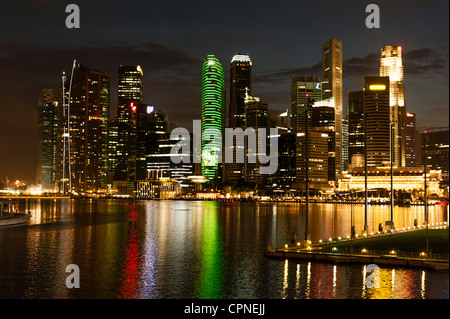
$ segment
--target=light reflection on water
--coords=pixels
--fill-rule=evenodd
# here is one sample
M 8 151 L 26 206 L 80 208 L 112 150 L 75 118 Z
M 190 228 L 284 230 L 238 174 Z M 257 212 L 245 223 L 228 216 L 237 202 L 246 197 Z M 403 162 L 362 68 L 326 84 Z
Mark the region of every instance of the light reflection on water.
M 244 203 L 234 206 L 226 206 L 219 202 L 183 201 L 74 200 L 28 200 L 17 203 L 19 211 L 33 211 L 29 227 L 17 227 L 0 230 L 0 298 L 267 298 L 310 299 L 327 298 L 448 298 L 448 273 L 437 273 L 420 269 L 380 268 L 380 289 L 366 288 L 364 265 L 339 265 L 288 260 L 267 259 L 263 253 L 267 246 L 281 245 L 291 238 L 302 238 L 304 234 L 304 207 L 299 204 L 262 204 Z M 350 233 L 350 205 L 319 204 L 314 206 L 310 216 L 310 233 L 313 240 L 330 237 L 345 236 Z M 395 225 L 400 228 L 414 225 L 414 219 L 423 222 L 423 207 L 395 208 Z M 390 214 L 388 206 L 375 206 L 369 210 L 369 226 L 376 229 Z M 67 289 L 65 267 L 72 263 L 80 266 L 80 289 Z M 448 211 L 438 205 L 429 208 L 431 223 L 448 221 Z M 357 229 L 362 229 L 364 221 L 363 206 L 353 206 L 353 221 Z

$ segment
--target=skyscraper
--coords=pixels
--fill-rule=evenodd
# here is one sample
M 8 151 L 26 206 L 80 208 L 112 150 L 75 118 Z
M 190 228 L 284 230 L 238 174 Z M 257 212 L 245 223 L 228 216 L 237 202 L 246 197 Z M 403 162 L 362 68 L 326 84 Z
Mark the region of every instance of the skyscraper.
M 406 115 L 406 124 L 405 122 L 406 130 L 406 137 L 405 135 L 406 143 L 406 151 L 405 155 L 406 161 L 406 167 L 413 167 L 417 164 L 416 160 L 418 148 L 419 140 L 417 137 L 418 133 L 416 129 L 416 112 L 409 113 L 409 111 Z
M 252 72 L 252 63 L 248 54 L 236 53 L 231 60 L 230 69 L 230 96 L 228 120 L 228 127 L 235 128 L 244 128 L 245 124 L 245 95 L 251 95 L 252 82 L 251 84 Z M 223 164 L 224 169 L 223 174 L 225 183 L 240 183 L 244 178 L 244 164 L 236 162 L 236 147 L 238 146 L 233 145 L 233 158 L 231 162 Z
M 394 125 L 394 162 L 396 166 L 406 166 L 406 129 L 405 125 L 406 115 L 404 89 L 404 85 L 402 59 L 402 46 L 386 46 L 381 49 L 380 68 L 380 76 L 388 76 L 390 83 L 389 101 L 390 109 L 390 120 Z
M 256 145 L 257 149 L 251 150 L 248 146 L 248 139 L 245 143 L 245 170 L 245 182 L 260 184 L 266 181 L 266 176 L 260 173 L 260 168 L 262 165 L 257 154 L 261 153 L 258 140 L 262 138 L 267 142 L 267 136 L 260 137 L 258 129 L 263 128 L 267 130 L 269 121 L 268 110 L 268 104 L 263 102 L 257 97 L 247 96 L 245 100 L 246 105 L 245 108 L 246 112 L 245 116 L 246 120 L 246 124 L 245 128 L 252 128 L 255 130 L 256 140 Z M 251 163 L 248 159 L 252 156 L 256 156 L 256 163 Z M 263 151 L 266 154 L 267 149 Z
M 309 131 L 308 133 L 309 155 L 309 179 L 310 183 L 309 186 L 311 190 L 321 190 L 329 187 L 328 180 L 328 134 L 323 132 Z M 296 188 L 302 190 L 306 190 L 306 135 L 304 131 L 296 133 Z
M 348 117 L 344 117 L 343 120 L 342 126 L 343 128 L 343 134 L 342 136 L 343 140 L 342 144 L 343 148 L 343 168 L 341 168 L 345 171 L 348 171 L 349 158 L 348 157 L 348 135 L 349 137 L 348 130 Z
M 119 65 L 118 90 L 118 101 L 117 124 L 117 147 L 116 145 L 117 156 L 114 181 L 128 182 L 128 187 L 130 192 L 134 187 L 134 183 L 136 180 L 136 132 L 137 106 L 142 103 L 143 95 L 143 69 L 138 65 L 127 66 Z
M 330 185 L 334 185 L 336 180 L 336 162 L 335 149 L 336 145 L 335 140 L 335 112 L 334 97 L 326 100 L 321 101 L 317 101 L 313 104 L 312 111 L 312 119 L 311 130 L 313 131 L 326 133 L 328 137 L 328 157 L 327 161 L 328 171 L 328 181 Z
M 361 155 L 364 155 L 364 112 L 363 97 L 364 91 L 352 91 L 347 93 L 348 131 L 348 158 L 349 164 L 353 162 L 352 158 L 355 156 L 361 157 Z
M 366 123 L 367 159 L 367 166 L 381 166 L 390 163 L 390 123 L 389 118 L 390 114 L 389 109 L 389 77 L 365 77 L 363 100 L 364 110 Z
M 222 137 L 224 132 L 225 108 L 225 96 L 224 75 L 223 68 L 218 59 L 213 55 L 208 55 L 203 63 L 202 72 L 202 109 L 201 128 L 202 132 L 201 147 L 202 160 L 201 167 L 202 174 L 210 181 L 220 178 L 219 164 L 221 161 L 223 142 L 221 138 L 217 140 L 217 133 L 220 133 Z
M 230 93 L 229 116 L 229 122 L 228 126 L 232 128 L 243 127 L 245 123 L 245 98 L 246 94 L 251 96 L 252 92 L 252 63 L 248 54 L 236 53 L 231 60 L 230 69 Z
M 323 99 L 327 99 L 334 96 L 335 110 L 335 163 L 336 178 L 337 180 L 341 178 L 342 170 L 342 121 L 343 103 L 342 60 L 342 42 L 334 38 L 333 38 L 322 44 L 322 79 Z
M 291 97 L 291 125 L 294 132 L 304 131 L 306 126 L 306 105 L 308 98 L 313 99 L 317 101 L 322 100 L 322 88 L 321 79 L 317 77 L 311 77 L 304 76 L 293 78 L 290 91 Z M 311 123 L 311 114 L 308 114 L 309 122 L 309 126 Z
M 449 185 L 449 130 L 443 131 L 435 131 L 431 132 L 427 131 L 420 134 L 420 138 L 422 163 L 423 165 L 423 157 L 426 156 L 427 167 L 434 170 L 440 170 L 442 173 L 443 184 L 447 186 Z M 426 154 L 424 154 L 424 145 L 426 142 Z
M 68 135 L 70 150 L 67 154 L 70 159 L 71 191 L 80 194 L 85 194 L 91 192 L 96 192 L 101 189 L 105 189 L 107 184 L 108 150 L 107 136 L 108 130 L 110 87 L 110 79 L 107 73 L 100 71 L 88 69 L 79 63 L 75 61 L 73 76 L 70 81 L 65 83 L 66 87 L 65 92 L 69 92 L 69 83 L 72 83 L 70 98 L 70 114 L 68 109 L 65 111 L 68 116 L 63 120 L 70 123 L 60 123 L 64 127 L 69 126 L 71 129 L 63 133 Z M 68 105 L 61 104 L 63 108 L 67 108 Z
M 56 98 L 52 89 L 44 89 L 42 96 L 38 103 L 38 127 L 39 131 L 38 160 L 37 183 L 41 185 L 43 190 L 52 191 L 55 189 L 56 175 L 57 147 L 58 112 L 58 103 Z

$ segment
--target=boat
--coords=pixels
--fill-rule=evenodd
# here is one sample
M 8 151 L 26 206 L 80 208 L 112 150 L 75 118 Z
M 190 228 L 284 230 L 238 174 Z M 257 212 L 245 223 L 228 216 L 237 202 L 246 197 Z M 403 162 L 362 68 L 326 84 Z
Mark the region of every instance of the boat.
M 11 206 L 11 202 L 4 203 L 0 201 L 0 227 L 14 226 L 17 225 L 26 224 L 31 217 L 31 212 L 27 213 L 16 213 L 12 212 Z
M 0 227 L 4 227 L 17 225 L 26 224 L 31 217 L 31 213 L 26 214 L 24 213 L 13 213 L 11 214 L 2 214 L 0 217 Z

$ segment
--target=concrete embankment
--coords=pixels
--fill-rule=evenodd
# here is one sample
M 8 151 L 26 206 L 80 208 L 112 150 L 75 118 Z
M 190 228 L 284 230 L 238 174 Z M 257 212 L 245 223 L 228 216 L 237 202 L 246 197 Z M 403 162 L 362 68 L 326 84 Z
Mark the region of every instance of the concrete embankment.
M 395 256 L 382 256 L 360 255 L 348 255 L 317 252 L 310 252 L 298 250 L 299 251 L 279 250 L 267 250 L 265 254 L 267 257 L 285 259 L 295 259 L 311 261 L 337 263 L 350 263 L 373 264 L 395 267 L 414 267 L 430 269 L 438 271 L 449 271 L 449 263 L 444 261 L 429 261 L 422 259 L 397 257 Z

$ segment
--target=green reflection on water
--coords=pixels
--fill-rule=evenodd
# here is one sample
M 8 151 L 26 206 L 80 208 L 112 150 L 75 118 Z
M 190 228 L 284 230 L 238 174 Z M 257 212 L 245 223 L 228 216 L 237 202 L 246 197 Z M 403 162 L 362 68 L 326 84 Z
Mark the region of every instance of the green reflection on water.
M 220 204 L 216 202 L 205 202 L 204 205 L 202 215 L 201 237 L 200 258 L 200 264 L 196 283 L 195 287 L 194 298 L 205 299 L 217 299 L 226 297 L 224 290 L 224 266 L 222 262 L 223 260 L 223 244 L 221 241 L 221 232 L 219 224 L 219 216 L 220 212 L 219 207 Z

